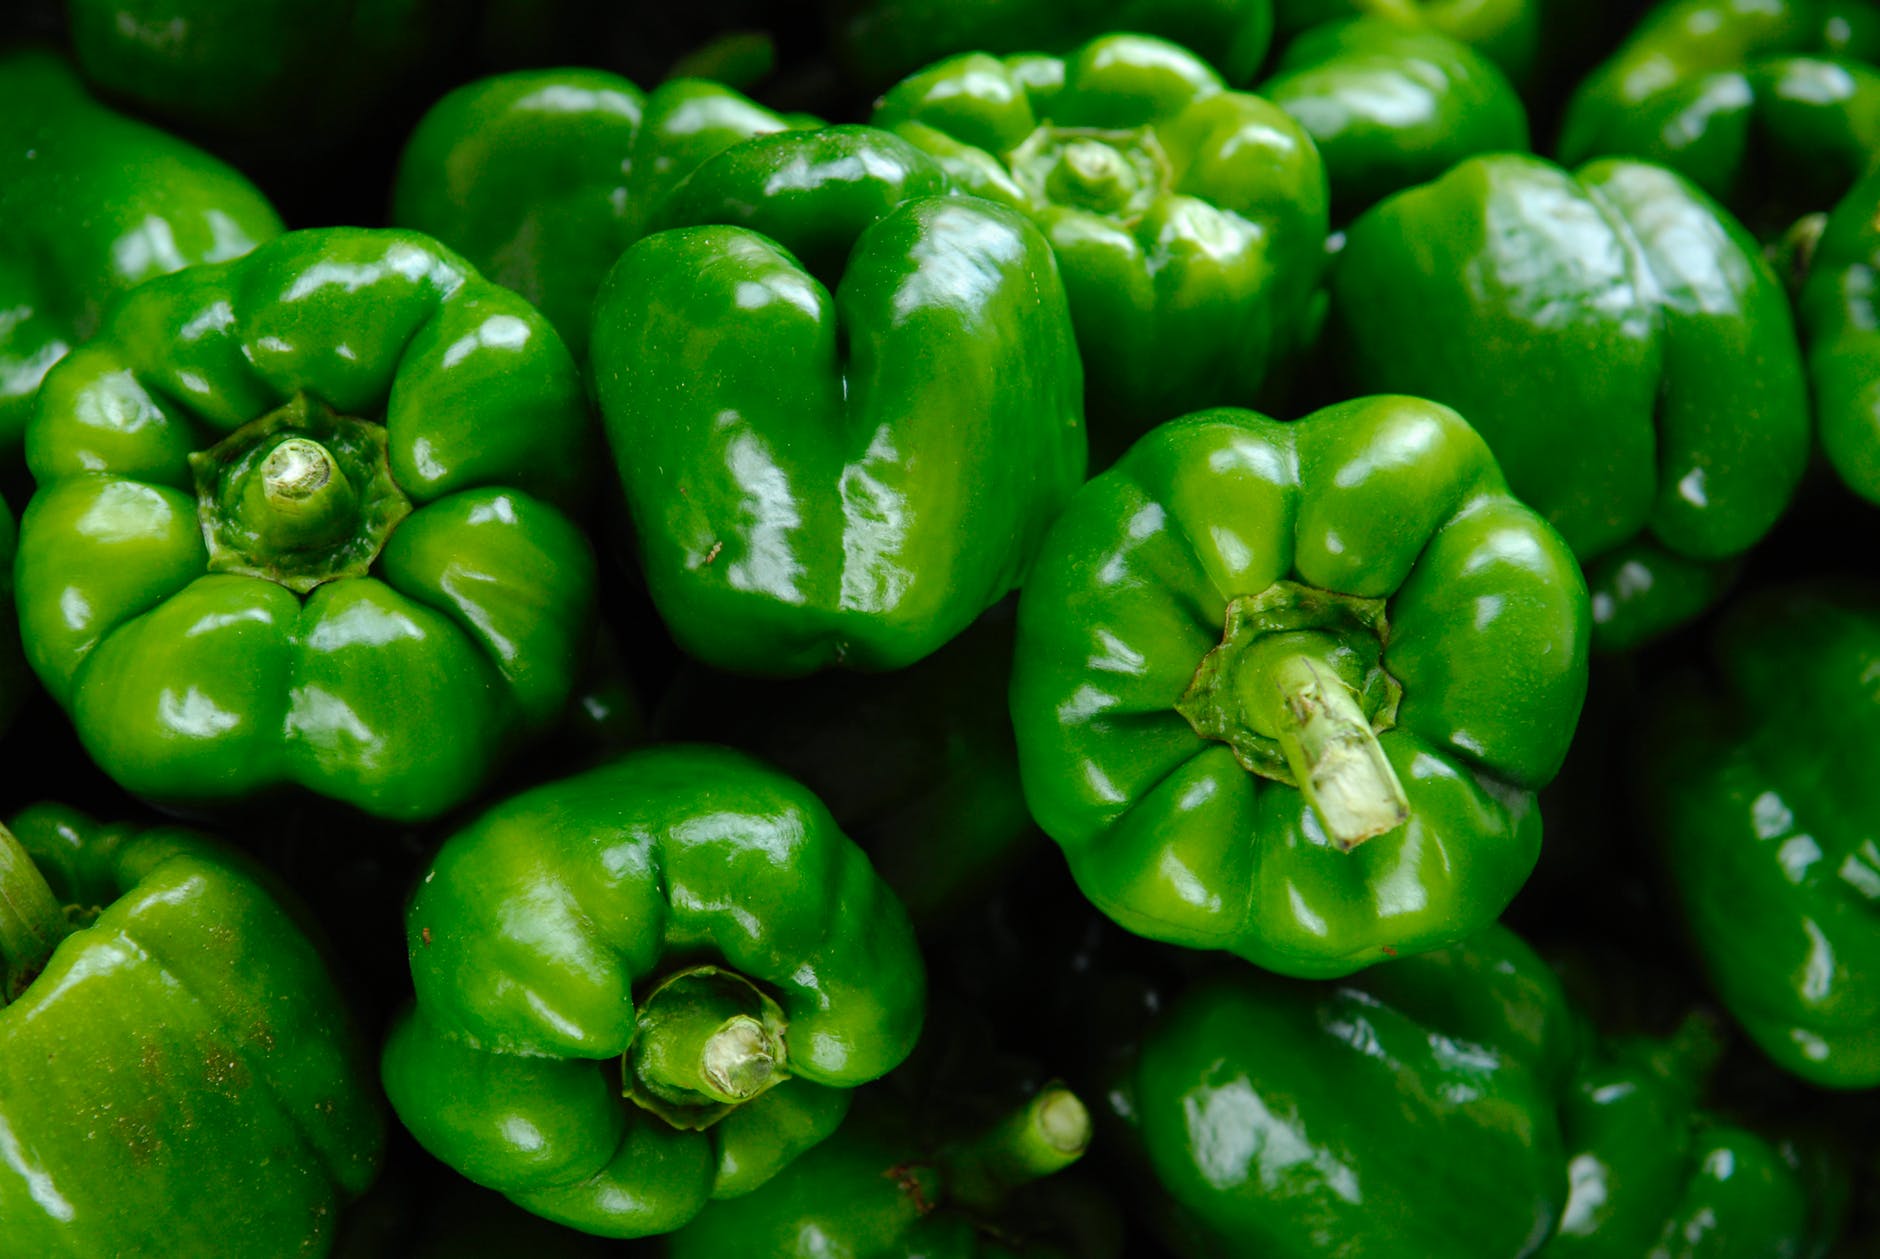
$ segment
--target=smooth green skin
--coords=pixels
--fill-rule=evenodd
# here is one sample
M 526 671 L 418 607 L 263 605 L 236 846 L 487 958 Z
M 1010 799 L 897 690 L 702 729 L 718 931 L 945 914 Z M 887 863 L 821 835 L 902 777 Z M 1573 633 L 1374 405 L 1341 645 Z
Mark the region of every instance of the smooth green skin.
M 1620 50 L 1583 82 L 1569 103 L 1559 145 L 1560 159 L 1571 166 L 1601 156 L 1632 156 L 1673 168 L 1744 215 L 1765 199 L 1779 198 L 1793 215 L 1832 204 L 1865 171 L 1880 144 L 1880 71 L 1858 59 L 1875 55 L 1874 35 L 1850 31 L 1835 6 L 1812 0 L 1668 0 L 1651 11 Z
M 1439 949 L 1493 922 L 1534 868 L 1542 832 L 1534 793 L 1559 770 L 1586 691 L 1589 612 L 1578 568 L 1559 536 L 1510 495 L 1485 444 L 1456 412 L 1412 398 L 1372 398 L 1346 403 L 1286 425 L 1245 411 L 1208 411 L 1159 428 L 1071 501 L 1021 596 L 1011 701 L 1026 796 L 1039 823 L 1064 849 L 1080 887 L 1101 910 L 1134 933 L 1195 948 L 1225 949 L 1281 974 L 1332 978 L 1391 957 Z M 1224 743 L 1203 740 L 1175 708 L 1204 656 L 1221 641 L 1227 601 L 1261 592 L 1282 578 L 1342 594 L 1387 599 L 1390 635 L 1383 666 L 1404 688 L 1396 726 L 1378 738 L 1409 797 L 1409 822 L 1346 853 L 1333 846 L 1299 789 L 1248 773 Z
M 131 792 L 175 806 L 230 803 L 293 784 L 399 821 L 432 817 L 479 791 L 504 751 L 560 719 L 593 632 L 595 570 L 591 547 L 566 513 L 581 501 L 594 438 L 575 365 L 551 327 L 531 307 L 422 235 L 392 230 L 324 229 L 288 234 L 241 260 L 149 281 L 112 309 L 101 330 L 48 376 L 26 443 L 38 489 L 22 518 L 16 590 L 28 660 L 101 767 Z M 303 598 L 267 578 L 209 573 L 188 456 L 304 391 L 357 418 L 386 423 L 392 475 L 417 509 L 398 526 L 367 577 L 327 582 Z
M 1650 566 L 1654 552 L 1705 564 L 1730 559 L 1758 542 L 1784 511 L 1801 479 L 1811 440 L 1806 382 L 1787 296 L 1753 241 L 1728 214 L 1679 175 L 1640 162 L 1598 162 L 1571 174 L 1536 157 L 1493 155 L 1466 161 L 1437 181 L 1393 196 L 1355 221 L 1331 277 L 1333 338 L 1354 387 L 1428 396 L 1461 410 L 1492 446 L 1513 490 L 1554 524 L 1599 577 L 1619 572 L 1594 563 L 1625 546 Z M 1605 606 L 1624 618 L 1597 621 L 1595 647 L 1605 652 L 1645 637 L 1644 628 L 1675 620 L 1637 592 L 1611 591 Z M 1675 604 L 1688 601 L 1692 583 L 1672 581 L 1664 588 Z
M 7 225 L 0 250 L 0 463 L 15 467 L 39 386 L 52 365 L 98 328 L 105 304 L 141 281 L 192 265 L 233 259 L 283 231 L 280 219 L 262 193 L 233 168 L 174 137 L 101 106 L 87 95 L 70 67 L 47 50 L 25 48 L 0 55 L 0 221 Z
M 41 804 L 16 819 L 12 829 L 62 901 L 103 914 L 59 944 L 48 967 L 17 1002 L 0 1009 L 0 1124 L 9 1154 L 0 1167 L 0 1210 L 9 1254 L 57 1259 L 198 1255 L 266 1257 L 326 1253 L 344 1204 L 365 1191 L 377 1173 L 385 1131 L 368 1061 L 337 986 L 316 948 L 241 857 L 189 831 L 101 825 L 71 810 Z
M 1571 1188 L 1555 1237 L 1539 1253 L 1545 1259 L 1806 1259 L 1822 1254 L 1833 1225 L 1819 1218 L 1804 1172 L 1790 1152 L 1756 1132 L 1720 1120 L 1697 1107 L 1709 1066 L 1724 1047 L 1711 1031 L 1688 1028 L 1666 1041 L 1614 1041 L 1599 1046 L 1577 1073 L 1561 1110 Z
M 1816 246 L 1796 308 L 1804 336 L 1822 448 L 1845 485 L 1871 502 L 1880 502 L 1880 306 L 1876 302 L 1875 277 L 1880 268 L 1880 172 L 1862 179 L 1830 216 Z
M 1295 118 L 1311 136 L 1326 168 L 1334 220 L 1344 222 L 1389 194 L 1436 178 L 1458 162 L 1479 154 L 1529 148 L 1527 112 L 1508 77 L 1488 59 L 1451 37 L 1373 16 L 1313 28 L 1289 44 L 1275 74 L 1262 85 L 1259 92 Z
M 1274 30 L 1273 0 L 828 0 L 834 16 L 836 52 L 853 77 L 870 91 L 881 89 L 936 61 L 971 51 L 1002 55 L 1037 49 L 1065 50 L 1108 32 L 1139 32 L 1201 51 L 1224 78 L 1237 85 L 1251 82 L 1264 63 Z
M 1013 619 L 1002 607 L 989 614 L 939 652 L 914 666 L 885 675 L 829 674 L 770 685 L 697 670 L 680 678 L 662 704 L 659 737 L 709 740 L 737 746 L 774 764 L 814 789 L 846 832 L 855 837 L 922 932 L 943 926 L 982 903 L 998 882 L 1042 842 L 1024 799 L 1007 701 L 1014 639 Z
M 761 137 L 727 150 L 701 167 L 665 203 L 658 231 L 626 251 L 597 297 L 592 345 L 594 379 L 652 598 L 679 646 L 704 662 L 733 672 L 794 677 L 834 663 L 875 671 L 903 667 L 937 650 L 1022 580 L 1050 522 L 1083 478 L 1082 374 L 1050 245 L 1022 215 L 990 203 L 955 195 L 942 168 L 903 140 L 869 128 L 842 127 Z
M 195 134 L 303 148 L 342 137 L 362 125 L 432 53 L 455 5 L 449 0 L 213 0 L 68 0 L 69 34 L 79 65 L 90 82 L 137 111 Z
M 803 125 L 802 121 L 774 113 L 725 86 L 693 79 L 670 80 L 649 95 L 619 75 L 589 69 L 546 69 L 496 75 L 458 87 L 430 109 L 413 132 L 398 166 L 391 209 L 392 223 L 425 232 L 467 257 L 485 276 L 529 298 L 555 325 L 578 359 L 585 359 L 594 296 L 609 268 L 626 248 L 642 236 L 659 203 L 694 169 L 719 151 L 750 137 Z
M 939 63 L 900 83 L 879 101 L 872 120 L 933 155 L 964 189 L 1027 213 L 1050 241 L 1061 269 L 1085 366 L 1087 403 L 1101 462 L 1153 425 L 1204 406 L 1251 403 L 1277 361 L 1292 348 L 1323 268 L 1328 198 L 1323 165 L 1307 133 L 1271 101 L 1232 91 L 1201 58 L 1165 41 L 1134 35 L 1105 35 L 1059 59 L 1030 54 L 1000 59 L 978 52 Z M 1149 139 L 1124 141 L 1156 152 L 1156 171 L 1142 197 L 1114 208 L 1053 186 L 1041 158 L 1029 157 L 1028 139 L 1084 130 L 1114 133 L 1145 129 Z
M 1821 584 L 1768 589 L 1731 608 L 1712 640 L 1716 680 L 1669 688 L 1654 705 L 1639 752 L 1638 790 L 1661 846 L 1669 888 L 1687 923 L 1695 956 L 1731 1016 L 1776 1064 L 1816 1086 L 1846 1089 L 1880 1086 L 1880 852 L 1865 822 L 1880 801 L 1870 762 L 1880 738 L 1880 718 L 1869 671 L 1880 665 L 1880 593 L 1867 586 Z
M 1374 17 L 1411 30 L 1430 30 L 1472 47 L 1493 62 L 1517 83 L 1526 83 L 1536 75 L 1541 58 L 1547 4 L 1542 0 L 1275 0 L 1276 36 L 1284 47 L 1312 27 L 1353 17 Z M 1587 3 L 1591 0 L 1562 0 L 1568 4 Z
M 1557 980 L 1520 939 L 1492 926 L 1464 945 L 1400 962 L 1338 985 L 1300 983 L 1242 968 L 1192 987 L 1152 1026 L 1111 1100 L 1172 1206 L 1175 1251 L 1193 1259 L 1388 1259 L 1440 1255 L 1448 1259 L 1516 1259 L 1536 1253 L 1553 1228 L 1569 1188 L 1556 1108 L 1572 1053 L 1572 1022 Z
M 835 1129 L 848 1105 L 848 1091 L 901 1063 L 919 1035 L 924 1007 L 924 969 L 905 911 L 813 795 L 793 781 L 736 752 L 703 746 L 665 745 L 514 797 L 486 813 L 447 842 L 418 884 L 405 918 L 417 1006 L 400 1017 L 383 1054 L 382 1078 L 396 1113 L 427 1150 L 468 1177 L 544 1217 L 605 1237 L 645 1236 L 679 1228 L 711 1199 L 749 1192 Z M 681 1131 L 621 1098 L 621 1059 L 635 1034 L 635 1001 L 672 969 L 703 960 L 725 966 L 762 985 L 784 1007 L 791 1078 L 702 1131 Z

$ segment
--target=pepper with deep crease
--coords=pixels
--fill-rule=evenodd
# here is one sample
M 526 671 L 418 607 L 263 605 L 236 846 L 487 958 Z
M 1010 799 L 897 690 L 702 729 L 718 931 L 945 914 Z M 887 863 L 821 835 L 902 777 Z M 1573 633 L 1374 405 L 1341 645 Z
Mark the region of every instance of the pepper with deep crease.
M 1354 389 L 1404 391 L 1453 405 L 1483 434 L 1515 491 L 1560 530 L 1584 564 L 1593 599 L 1596 649 L 1612 653 L 1639 646 L 1694 618 L 1722 594 L 1740 557 L 1767 534 L 1795 496 L 1809 454 L 1811 422 L 1801 353 L 1787 296 L 1755 242 L 1730 215 L 1683 177 L 1661 167 L 1625 160 L 1599 161 L 1571 173 L 1539 158 L 1500 153 L 1466 160 L 1436 181 L 1391 196 L 1353 222 L 1333 273 L 1328 357 Z
M 665 200 L 652 233 L 628 249 L 608 276 L 595 305 L 591 353 L 596 390 L 652 599 L 680 647 L 711 666 L 742 673 L 792 677 L 834 665 L 877 671 L 904 667 L 938 650 L 1023 580 L 1048 526 L 1083 477 L 1086 459 L 1080 360 L 1050 244 L 1023 215 L 958 191 L 939 164 L 890 132 L 853 126 L 768 134 L 728 148 L 701 166 Z

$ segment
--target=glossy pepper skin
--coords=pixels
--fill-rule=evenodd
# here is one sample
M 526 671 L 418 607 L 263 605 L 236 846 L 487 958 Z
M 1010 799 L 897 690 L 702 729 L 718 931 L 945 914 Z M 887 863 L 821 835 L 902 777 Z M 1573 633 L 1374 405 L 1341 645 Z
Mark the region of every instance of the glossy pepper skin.
M 1637 791 L 1661 849 L 1666 883 L 1685 920 L 1695 956 L 1732 1018 L 1776 1064 L 1816 1086 L 1845 1089 L 1880 1086 L 1880 855 L 1860 818 L 1871 816 L 1877 789 L 1867 764 L 1880 724 L 1868 673 L 1880 659 L 1880 591 L 1863 584 L 1770 587 L 1732 607 L 1717 626 L 1711 645 L 1712 677 L 1670 682 L 1653 704 L 1637 758 Z
M 1261 93 L 1297 120 L 1311 136 L 1326 168 L 1334 219 L 1342 223 L 1390 193 L 1434 179 L 1463 159 L 1487 152 L 1527 150 L 1530 141 L 1526 110 L 1509 79 L 1495 64 L 1467 45 L 1437 31 L 1410 27 L 1379 17 L 1366 17 L 1314 27 L 1289 44 L 1273 76 L 1260 87 Z
M 1880 331 L 1874 281 L 1880 262 L 1880 174 L 1868 174 L 1836 207 L 1816 243 L 1796 309 L 1803 333 L 1822 451 L 1845 484 L 1870 502 L 1880 502 Z
M 1504 154 L 1469 159 L 1436 181 L 1391 197 L 1355 221 L 1332 275 L 1331 341 L 1353 388 L 1411 392 L 1459 408 L 1492 447 L 1512 489 L 1555 525 L 1587 566 L 1600 651 L 1627 650 L 1692 618 L 1721 592 L 1729 562 L 1759 541 L 1785 510 L 1801 478 L 1811 440 L 1806 384 L 1788 298 L 1752 240 L 1729 214 L 1675 172 L 1631 161 L 1598 162 L 1571 173 L 1537 158 Z
M 753 1193 L 711 1205 L 667 1242 L 669 1259 L 710 1259 L 742 1252 L 774 1259 L 819 1259 L 832 1254 L 864 1259 L 1068 1259 L 1051 1241 L 1031 1236 L 1023 1221 L 1002 1218 L 1001 1209 L 1014 1192 L 1076 1163 L 1091 1140 L 1091 1120 L 1081 1100 L 1061 1085 L 1048 1085 L 1013 1108 L 995 1124 L 960 1141 L 932 1144 L 920 1140 L 917 1122 L 891 1103 L 856 1113 L 832 1136 Z
M 90 97 L 69 67 L 49 50 L 26 48 L 0 54 L 0 241 L 0 348 L 0 463 L 16 467 L 34 399 L 46 372 L 77 343 L 97 331 L 106 303 L 144 280 L 197 264 L 237 257 L 283 231 L 280 219 L 263 194 L 233 168 L 176 138 L 106 108 Z
M 1769 226 L 1784 227 L 1789 217 L 1832 205 L 1867 168 L 1880 146 L 1880 72 L 1870 62 L 1880 55 L 1880 18 L 1869 5 L 1831 0 L 1668 0 L 1652 9 L 1624 45 L 1580 86 L 1569 105 L 1559 144 L 1561 160 L 1572 165 L 1600 156 L 1632 156 L 1672 167 L 1745 217 L 1763 218 L 1771 197 L 1781 212 Z
M 383 1052 L 382 1079 L 397 1115 L 432 1155 L 539 1215 L 601 1236 L 632 1237 L 671 1232 L 711 1201 L 750 1192 L 836 1129 L 854 1088 L 898 1066 L 918 1037 L 924 1006 L 924 969 L 904 910 L 813 795 L 790 779 L 740 754 L 708 746 L 664 745 L 506 800 L 448 841 L 418 883 L 405 919 L 417 1003 L 399 1019 Z
M 365 1191 L 377 1173 L 384 1133 L 369 1066 L 338 986 L 296 920 L 242 857 L 190 831 L 102 825 L 72 810 L 42 804 L 25 811 L 0 838 L 0 1123 L 10 1154 L 0 1166 L 0 1208 L 7 1254 L 57 1259 L 121 1256 L 326 1254 L 344 1204 Z
M 1152 425 L 1207 405 L 1251 402 L 1271 369 L 1297 339 L 1322 268 L 1327 222 L 1326 175 L 1312 142 L 1291 118 L 1265 99 L 1229 90 L 1201 58 L 1165 41 L 1130 34 L 1100 37 L 1060 59 L 1028 53 L 1003 59 L 973 53 L 929 67 L 890 90 L 876 106 L 873 121 L 933 155 L 964 189 L 1027 213 L 1050 241 L 1062 273 L 1085 366 L 1088 406 L 1102 462 Z
M 1576 1071 L 1560 1112 L 1572 1185 L 1555 1236 L 1540 1252 L 1542 1259 L 1635 1259 L 1639 1256 L 1681 1256 L 1685 1259 L 1818 1259 L 1839 1230 L 1840 1219 L 1827 1201 L 1830 1179 L 1817 1152 L 1769 1137 L 1702 1109 L 1707 1079 L 1725 1046 L 1713 1022 L 1694 1014 L 1670 1037 L 1614 1036 L 1594 1043 Z
M 1546 0 L 1275 0 L 1276 33 L 1282 48 L 1312 27 L 1356 17 L 1374 17 L 1404 29 L 1432 31 L 1468 45 L 1501 67 L 1511 79 L 1525 84 L 1536 76 L 1548 29 Z M 1593 0 L 1562 0 L 1566 4 L 1589 4 Z
M 776 114 L 727 87 L 697 79 L 671 80 L 649 94 L 618 75 L 587 69 L 545 69 L 496 75 L 458 87 L 430 109 L 414 131 L 399 162 L 390 214 L 395 224 L 427 233 L 469 259 L 485 276 L 527 297 L 553 322 L 578 359 L 585 359 L 594 294 L 618 256 L 643 234 L 663 198 L 703 161 L 741 140 L 801 125 L 803 120 Z
M 246 0 L 238 5 L 215 0 L 68 0 L 69 34 L 80 67 L 91 84 L 137 111 L 197 136 L 314 148 L 345 136 L 365 122 L 436 49 L 454 4 L 449 0 Z
M 569 352 L 539 313 L 424 236 L 391 230 L 326 229 L 285 235 L 241 260 L 150 281 L 112 308 L 101 330 L 48 376 L 27 441 L 38 489 L 22 518 L 17 593 L 29 662 L 72 719 L 93 760 L 131 792 L 166 803 L 207 807 L 294 785 L 390 819 L 426 819 L 470 797 L 507 749 L 558 721 L 593 632 L 593 552 L 566 512 L 581 499 L 594 434 Z
M 1138 32 L 1202 51 L 1227 82 L 1248 84 L 1264 63 L 1273 32 L 1273 0 L 830 0 L 838 55 L 863 87 L 876 91 L 934 62 L 962 53 L 1013 54 L 1035 49 L 1064 50 L 1109 32 Z
M 715 668 L 790 677 L 836 663 L 875 671 L 903 667 L 937 650 L 1021 581 L 1050 522 L 1084 475 L 1081 368 L 1056 264 L 1047 241 L 1016 211 L 954 193 L 943 169 L 913 146 L 881 130 L 841 127 L 760 137 L 719 153 L 667 199 L 655 232 L 626 251 L 597 297 L 591 345 L 596 388 L 653 600 L 680 647 Z
M 1574 1028 L 1557 980 L 1516 936 L 1492 926 L 1462 945 L 1378 968 L 1339 984 L 1307 984 L 1240 968 L 1189 988 L 1151 1028 L 1108 1098 L 1170 1206 L 1169 1245 L 1187 1259 L 1378 1259 L 1441 1255 L 1448 1259 L 1517 1259 L 1537 1253 L 1553 1228 L 1569 1188 L 1556 1107 L 1574 1052 Z
M 1249 412 L 1211 411 L 1162 426 L 1078 494 L 1059 521 L 1021 598 L 1011 701 L 1025 791 L 1037 821 L 1063 847 L 1084 894 L 1129 931 L 1192 948 L 1226 949 L 1272 971 L 1313 978 L 1344 975 L 1386 958 L 1441 948 L 1493 922 L 1534 867 L 1541 835 L 1534 794 L 1560 767 L 1586 691 L 1589 613 L 1578 569 L 1560 537 L 1510 494 L 1485 444 L 1455 411 L 1414 398 L 1357 399 L 1286 425 Z

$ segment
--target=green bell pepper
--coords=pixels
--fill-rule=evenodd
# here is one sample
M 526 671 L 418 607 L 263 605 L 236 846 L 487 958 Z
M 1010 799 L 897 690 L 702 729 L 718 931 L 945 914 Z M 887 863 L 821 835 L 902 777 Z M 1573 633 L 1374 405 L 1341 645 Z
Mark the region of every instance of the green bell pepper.
M 585 360 L 594 295 L 612 263 L 641 235 L 664 197 L 704 160 L 742 140 L 805 123 L 767 110 L 727 87 L 690 78 L 668 82 L 649 95 L 624 78 L 598 70 L 552 69 L 501 74 L 457 87 L 429 110 L 411 136 L 398 165 L 391 210 L 393 223 L 427 233 L 468 258 L 485 276 L 524 295 L 548 316 L 579 359 Z
M 1833 211 L 1814 244 L 1797 304 L 1823 452 L 1846 486 L 1870 502 L 1880 502 L 1880 300 L 1875 291 L 1876 272 L 1880 272 L 1880 171 L 1864 177 Z
M 964 189 L 1022 211 L 1036 221 L 1057 254 L 1085 367 L 1087 404 L 1102 464 L 1155 424 L 1210 404 L 1251 403 L 1274 365 L 1298 342 L 1322 269 L 1327 228 L 1326 174 L 1310 138 L 1287 114 L 1259 96 L 1227 91 L 1220 77 L 1196 56 L 1164 41 L 1131 34 L 1101 37 L 1064 57 L 967 55 L 932 66 L 891 89 L 878 103 L 872 120 L 934 156 Z
M 1051 247 L 1022 215 L 976 198 L 956 197 L 944 170 L 913 146 L 881 130 L 841 127 L 758 137 L 719 153 L 665 200 L 653 234 L 631 246 L 608 275 L 596 303 L 591 343 L 596 387 L 653 600 L 680 647 L 715 667 L 756 674 L 801 675 L 834 662 L 876 671 L 902 667 L 935 651 L 1021 582 L 1050 522 L 1084 476 L 1081 368 Z
M 1066 1087 L 1050 1084 L 969 1139 L 928 1147 L 916 1138 L 910 1116 L 890 1104 L 850 1118 L 838 1132 L 753 1193 L 713 1204 L 667 1241 L 669 1259 L 713 1259 L 737 1253 L 776 1259 L 821 1259 L 832 1254 L 871 1259 L 1046 1259 L 1061 1252 L 1029 1238 L 1000 1212 L 1012 1194 L 1077 1162 L 1090 1142 L 1091 1118 L 1083 1103 Z
M 1414 398 L 1351 401 L 1286 425 L 1245 411 L 1208 412 L 1160 427 L 1071 501 L 1021 595 L 1011 703 L 1026 796 L 1039 823 L 1064 849 L 1079 884 L 1100 909 L 1134 933 L 1195 948 L 1226 949 L 1272 971 L 1313 978 L 1343 975 L 1389 957 L 1439 949 L 1493 922 L 1535 866 L 1541 835 L 1534 794 L 1561 766 L 1586 691 L 1589 612 L 1579 569 L 1559 536 L 1509 492 L 1484 442 L 1453 410 Z
M 391 819 L 426 819 L 469 798 L 516 742 L 557 722 L 594 630 L 595 564 L 589 543 L 568 516 L 590 472 L 593 427 L 570 354 L 539 313 L 421 235 L 390 230 L 327 229 L 287 234 L 240 260 L 150 280 L 112 308 L 101 330 L 48 375 L 28 436 L 28 460 L 39 487 L 22 519 L 16 589 L 28 659 L 101 768 L 132 792 L 168 804 L 210 806 L 293 784 Z
M 1807 388 L 1787 295 L 1751 239 L 1731 217 L 1680 175 L 1639 162 L 1599 162 L 1571 174 L 1540 159 L 1510 154 L 1469 159 L 1433 183 L 1399 193 L 1357 219 L 1332 274 L 1331 342 L 1355 389 L 1411 392 L 1459 408 L 1491 445 L 1514 491 L 1558 528 L 1588 568 L 1598 650 L 1633 647 L 1697 615 L 1722 589 L 1730 561 L 1760 540 L 1786 508 L 1801 479 L 1810 444 Z
M 751 1192 L 836 1129 L 852 1089 L 896 1067 L 914 1046 L 924 1011 L 924 969 L 906 913 L 814 796 L 793 781 L 733 751 L 668 744 L 502 802 L 448 841 L 419 881 L 405 919 L 417 1004 L 400 1017 L 383 1052 L 382 1079 L 395 1111 L 424 1147 L 452 1167 L 543 1217 L 603 1236 L 629 1237 L 671 1232 L 713 1200 Z
M 449 0 L 216 0 L 67 0 L 70 40 L 85 77 L 113 98 L 189 133 L 301 152 L 342 138 L 369 121 L 410 75 L 442 49 L 447 17 L 464 6 Z
M 1488 152 L 1529 148 L 1528 114 L 1508 78 L 1494 63 L 1450 36 L 1378 18 L 1361 18 L 1313 28 L 1289 44 L 1274 74 L 1258 90 L 1297 120 L 1313 139 L 1326 168 L 1334 220 L 1343 222 L 1393 192 L 1434 179 L 1465 158 Z
M 726 743 L 765 759 L 804 783 L 823 800 L 844 832 L 855 838 L 923 933 L 942 927 L 983 900 L 1017 865 L 1044 846 L 1024 799 L 1007 700 L 1015 626 L 1010 607 L 1001 605 L 934 655 L 908 668 L 884 675 L 841 673 L 770 683 L 692 669 L 681 673 L 661 704 L 659 737 Z
M 1636 1259 L 1640 1256 L 1680 1256 L 1684 1259 L 1817 1259 L 1840 1226 L 1822 1159 L 1792 1143 L 1778 1141 L 1700 1109 L 1708 1078 L 1725 1046 L 1710 1019 L 1694 1014 L 1671 1037 L 1611 1037 L 1598 1042 L 1576 1072 L 1561 1112 L 1572 1185 L 1555 1236 L 1540 1252 L 1542 1259 Z
M 173 137 L 105 108 L 90 98 L 66 63 L 43 49 L 19 49 L 0 55 L 0 221 L 6 229 L 0 245 L 0 415 L 0 465 L 16 466 L 38 387 L 52 365 L 97 329 L 106 302 L 146 279 L 192 265 L 234 258 L 282 232 L 281 221 L 262 193 L 225 163 Z
M 244 859 L 200 836 L 179 830 L 105 826 L 63 807 L 35 806 L 0 833 L 0 1151 L 0 1209 L 6 1254 L 44 1259 L 202 1255 L 229 1257 L 326 1253 L 342 1206 L 365 1191 L 377 1172 L 385 1133 L 369 1066 L 338 986 L 296 920 Z
M 1063 50 L 1109 32 L 1138 32 L 1202 51 L 1222 76 L 1234 84 L 1250 83 L 1265 61 L 1273 31 L 1273 0 L 830 0 L 837 56 L 865 90 L 876 91 L 940 59 L 974 51 L 1002 55 L 1036 49 Z
M 1107 1098 L 1163 1196 L 1170 1246 L 1193 1259 L 1394 1259 L 1519 1259 L 1534 1254 L 1555 1226 L 1568 1186 L 1557 1108 L 1576 1046 L 1571 1016 L 1554 975 L 1516 936 L 1491 926 L 1462 946 L 1380 967 L 1338 985 L 1301 983 L 1243 969 L 1191 987 L 1155 1022 Z
M 1764 589 L 1727 611 L 1712 640 L 1713 677 L 1675 679 L 1654 702 L 1636 760 L 1638 793 L 1662 853 L 1667 885 L 1686 922 L 1697 960 L 1732 1017 L 1775 1064 L 1811 1083 L 1832 1089 L 1880 1086 L 1880 854 L 1866 822 L 1880 802 L 1869 760 L 1880 735 L 1871 671 L 1880 654 L 1880 592 L 1869 586 L 1820 584 Z
M 1865 62 L 1880 54 L 1880 18 L 1869 5 L 1820 0 L 1666 0 L 1649 13 L 1623 47 L 1581 84 L 1569 105 L 1559 145 L 1562 160 L 1572 165 L 1600 156 L 1633 156 L 1671 167 L 1758 225 L 1780 227 L 1804 211 L 1823 209 L 1840 198 L 1880 151 L 1880 70 Z
M 1408 30 L 1431 31 L 1470 46 L 1500 67 L 1514 82 L 1526 84 L 1537 75 L 1546 43 L 1548 4 L 1540 0 L 1275 0 L 1276 37 L 1283 47 L 1317 25 L 1357 17 L 1374 17 Z M 1564 0 L 1568 4 L 1586 4 L 1591 0 Z

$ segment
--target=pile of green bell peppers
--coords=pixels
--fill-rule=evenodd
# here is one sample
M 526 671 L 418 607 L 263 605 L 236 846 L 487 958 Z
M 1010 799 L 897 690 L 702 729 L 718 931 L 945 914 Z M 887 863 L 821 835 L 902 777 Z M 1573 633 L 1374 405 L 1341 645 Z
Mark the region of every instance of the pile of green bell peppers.
M 794 0 L 664 10 L 583 0 L 72 0 L 0 13 L 0 766 L 0 1259 L 658 1255 L 709 1259 L 1860 1259 L 1880 1242 L 1880 575 L 1867 540 L 1880 499 L 1880 3 L 1852 0 Z

